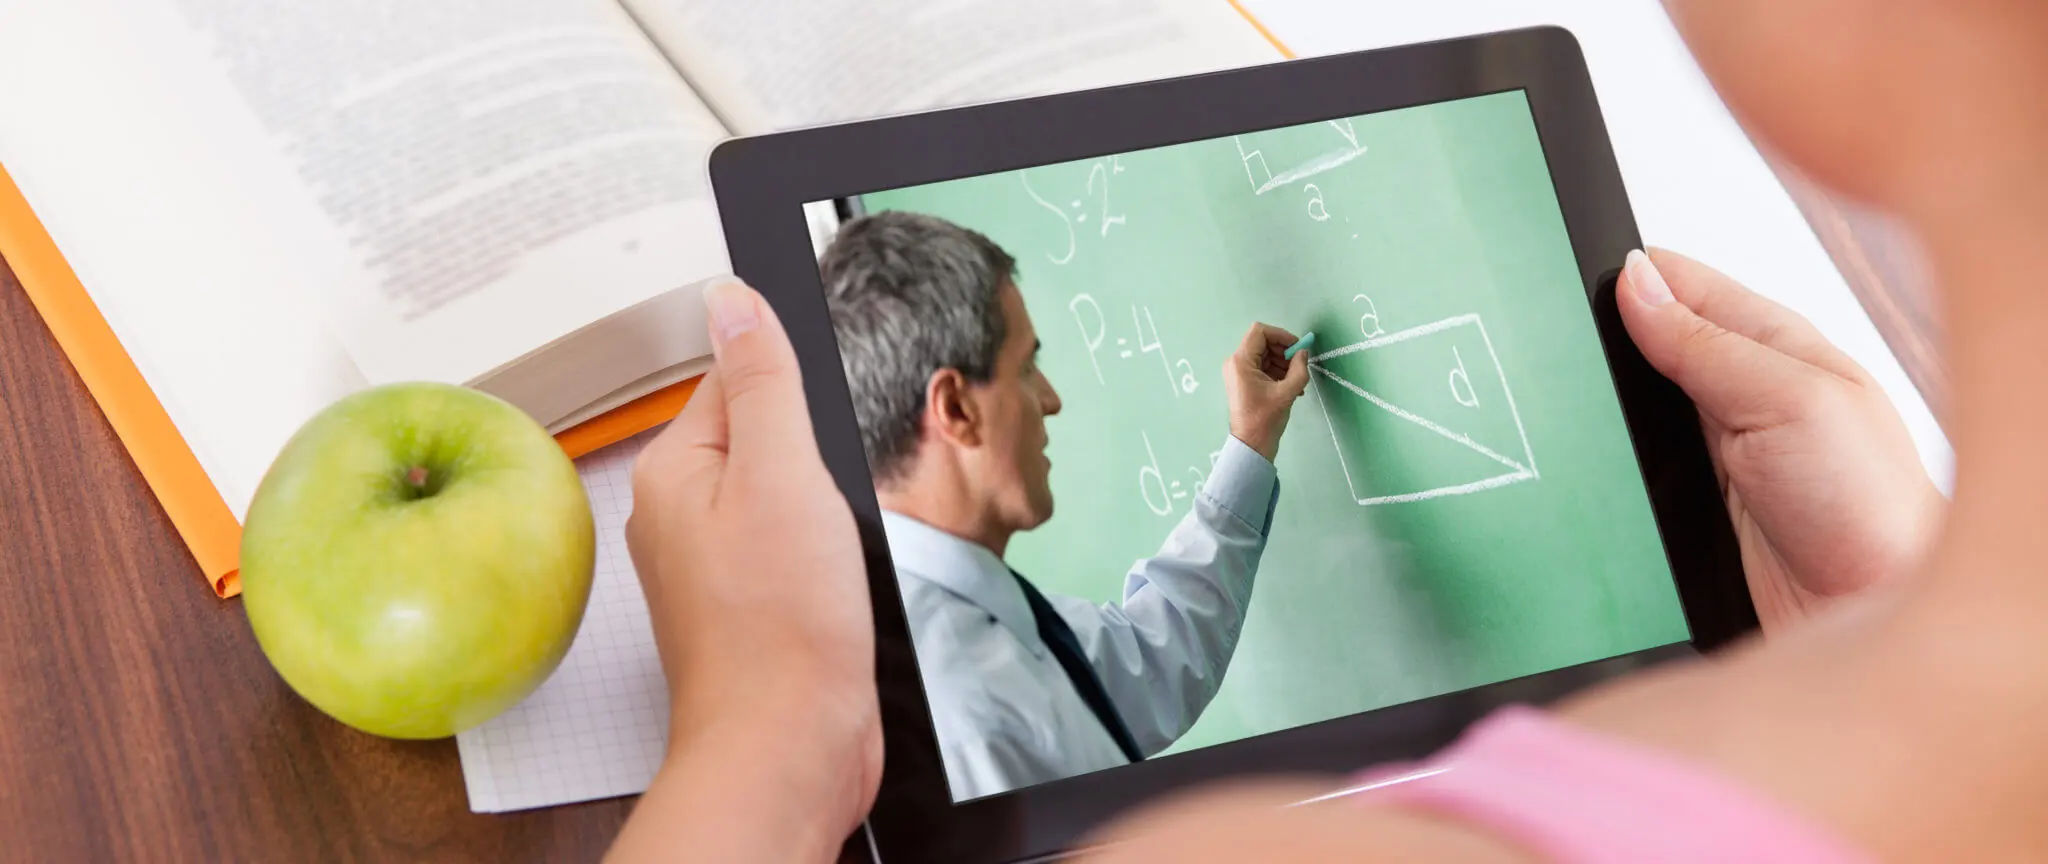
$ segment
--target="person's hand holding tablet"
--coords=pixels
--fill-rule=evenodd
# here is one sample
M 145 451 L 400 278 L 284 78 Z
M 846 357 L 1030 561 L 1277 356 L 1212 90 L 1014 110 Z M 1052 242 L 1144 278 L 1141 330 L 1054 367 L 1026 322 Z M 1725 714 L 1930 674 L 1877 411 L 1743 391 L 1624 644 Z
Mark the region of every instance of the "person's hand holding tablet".
M 847 506 L 819 459 L 794 355 L 780 320 L 752 289 L 733 281 L 705 292 L 717 368 L 706 376 L 681 415 L 643 449 L 633 469 L 634 508 L 627 526 L 627 544 L 648 603 L 671 702 L 667 758 L 611 852 L 614 860 L 667 860 L 679 853 L 706 862 L 827 860 L 872 804 L 882 768 L 882 740 L 873 679 L 873 632 L 860 545 Z
M 721 146 L 710 164 L 735 270 L 753 280 L 790 328 L 824 462 L 852 506 L 868 558 L 888 766 L 869 829 L 883 858 L 896 862 L 989 860 L 1053 852 L 1121 810 L 1198 780 L 1274 770 L 1327 771 L 1425 754 L 1503 703 L 1545 702 L 1646 664 L 1710 650 L 1756 625 L 1735 539 L 1694 407 L 1644 360 L 1613 313 L 1611 272 L 1639 244 L 1577 46 L 1553 28 L 736 140 Z M 1300 329 L 1245 336 L 1254 320 Z
M 1696 404 L 1739 541 L 1751 596 L 1767 634 L 1792 626 L 1836 599 L 1899 575 L 1918 564 L 1937 533 L 1946 502 L 1925 473 L 1901 417 L 1869 374 L 1800 316 L 1689 257 L 1661 250 L 1629 258 L 1618 303 L 1631 337 L 1657 369 L 1682 387 Z
M 1656 368 L 1694 397 L 1708 437 L 1693 444 L 1735 526 L 1750 593 L 1774 635 L 1706 663 L 1674 665 L 1570 699 L 1555 716 L 1510 708 L 1479 725 L 1444 761 L 1364 798 L 1402 806 L 1278 808 L 1329 786 L 1250 787 L 1167 809 L 1110 834 L 1104 857 L 1131 860 L 1272 857 L 1284 846 L 1297 857 L 1668 859 L 1678 840 L 1728 852 L 1724 859 L 1859 860 L 1859 850 L 1894 857 L 1925 857 L 1975 844 L 1982 857 L 2038 857 L 2038 806 L 2047 776 L 2037 739 L 2039 665 L 2032 653 L 2038 597 L 2019 562 L 2034 528 L 2033 397 L 1996 384 L 1999 361 L 2040 359 L 2029 335 L 2041 312 L 2022 290 L 2026 244 L 2048 225 L 2038 154 L 2044 112 L 1966 63 L 1939 66 L 1970 99 L 1931 124 L 1924 89 L 1891 90 L 1868 111 L 1904 115 L 1904 137 L 1829 161 L 1836 149 L 1815 145 L 1814 110 L 1762 112 L 1787 152 L 1828 165 L 1830 177 L 1921 219 L 1958 294 L 1959 328 L 2001 353 L 1965 352 L 1961 472 L 1975 504 L 1941 548 L 1926 548 L 1940 507 L 1892 413 L 1858 370 L 1796 317 L 1677 255 L 1633 256 L 1619 280 L 1621 231 L 1580 196 L 1588 188 L 1619 189 L 1597 153 L 1556 152 L 1555 175 L 1588 292 L 1615 322 L 1598 330 L 1619 389 L 1646 405 L 1661 398 L 1630 363 Z M 822 838 L 855 827 L 858 801 L 875 793 L 873 774 L 835 767 L 868 759 L 871 737 L 828 734 L 777 763 L 775 735 L 683 735 L 618 852 L 676 852 L 645 843 L 663 824 L 743 854 L 816 854 Z M 667 661 L 693 666 L 685 652 L 806 684 L 864 671 L 817 657 L 873 649 L 830 615 L 747 640 L 747 656 L 683 644 L 685 627 L 732 633 L 708 618 L 723 612 L 753 615 L 766 603 L 737 586 L 761 576 L 743 555 L 648 555 L 671 539 L 641 531 L 633 539 Z M 1045 848 L 1032 819 L 1074 820 L 1065 799 L 1121 810 L 1217 762 L 1197 751 L 949 805 L 942 787 L 885 779 L 874 819 L 883 846 L 917 853 L 900 818 L 913 813 L 987 831 L 974 857 Z M 764 584 L 856 598 L 865 574 L 880 634 L 899 639 L 904 625 L 888 571 L 824 566 L 796 546 L 852 554 L 853 527 L 820 511 L 821 535 L 766 515 L 787 502 L 732 502 L 741 519 L 708 518 L 719 538 L 678 524 L 676 537 L 754 551 L 808 573 L 774 573 Z M 858 521 L 873 507 L 839 407 L 838 356 L 828 336 L 781 343 L 811 374 L 784 367 L 778 401 L 818 421 L 827 475 L 803 446 L 783 493 L 850 503 Z M 740 272 L 788 276 L 769 290 L 799 334 L 831 333 L 799 250 L 780 208 L 814 199 L 792 194 L 725 201 L 744 229 L 733 237 Z M 799 736 L 820 732 L 796 704 L 749 695 L 729 673 L 680 674 L 671 666 L 678 716 L 704 718 L 700 706 L 730 698 L 736 717 Z M 894 137 L 862 139 L 869 130 L 942 130 L 953 120 L 937 115 L 762 140 L 728 164 L 752 179 L 787 173 L 800 193 L 829 185 L 776 149 L 812 133 L 869 149 Z M 1793 5 L 1732 5 L 1717 30 L 1684 13 L 1710 72 L 1732 67 L 1731 33 L 1771 34 L 1767 21 Z M 2038 73 L 2043 64 L 1992 36 L 2040 30 L 2037 11 L 1984 7 L 1940 20 L 1985 36 L 1981 50 Z M 1916 11 L 1887 10 L 1836 47 L 1881 66 L 1927 29 Z M 1700 486 L 1662 447 L 1685 448 L 1684 436 L 1666 424 L 1646 443 L 1637 413 L 1628 416 L 1653 497 Z M 772 792 L 835 805 L 733 818 L 729 807 L 693 813 L 681 803 L 722 782 L 734 802 Z M 930 777 L 931 732 L 890 714 L 890 769 Z M 911 169 L 891 155 L 861 148 L 861 157 L 892 165 L 876 188 L 963 176 L 978 167 Z M 1163 103 L 1286 74 L 1247 72 L 1153 87 Z M 1470 361 L 1493 349 L 1467 345 L 1449 380 L 1458 404 L 1492 403 Z M 1530 91 L 1547 134 L 1569 135 L 1586 104 Z M 1051 147 L 1064 158 L 1139 146 L 1153 131 L 1098 113 L 1115 148 Z M 1781 77 L 1737 75 L 1741 102 L 1782 106 Z M 1796 625 L 1835 598 L 1863 590 L 1866 602 L 1811 629 Z M 1161 119 L 1182 142 L 1229 132 L 1197 117 Z M 823 705 L 870 717 L 876 706 L 827 684 Z M 1463 325 L 1449 318 L 1372 343 L 1404 344 Z M 1942 579 L 1892 579 L 1930 554 L 1941 561 Z M 1302 728 L 1222 747 L 1312 739 Z M 1072 96 L 1075 105 L 1107 105 L 1134 93 Z M 1660 521 L 1667 544 L 1703 527 Z M 1343 719 L 1323 727 L 1378 735 L 1385 729 Z M 950 117 L 996 118 L 1013 109 L 991 106 Z M 729 441 L 738 466 L 741 430 L 706 438 Z M 732 763 L 776 764 L 752 779 Z M 1825 90 L 1876 93 L 1862 79 Z M 1974 724 L 1968 736 L 1949 735 L 1958 715 Z M 666 478 L 645 470 L 648 501 Z M 830 751 L 816 772 L 789 768 Z M 1268 768 L 1293 754 L 1264 746 Z M 1718 523 L 1721 512 L 1691 509 L 1691 518 Z M 1031 155 L 987 167 L 1045 164 Z M 695 747 L 723 748 L 718 760 L 689 753 Z M 918 159 L 959 158 L 936 145 Z M 1335 753 L 1350 736 L 1316 738 Z M 1082 337 L 1102 342 L 1077 313 Z M 1996 655 L 2001 663 L 1947 662 Z
M 868 670 L 872 644 L 858 542 L 838 491 L 816 460 L 798 372 L 781 328 L 765 305 L 757 307 L 769 325 L 746 337 L 737 357 L 715 329 L 721 363 L 676 423 L 648 446 L 637 466 L 629 544 L 650 603 L 672 697 L 671 755 L 612 852 L 615 860 L 660 860 L 676 848 L 785 852 L 830 849 L 857 827 L 879 783 L 880 727 Z M 1720 473 L 1741 520 L 1744 552 L 1759 607 L 1781 610 L 1765 620 L 1774 630 L 1796 624 L 1813 601 L 1844 595 L 1911 567 L 1937 525 L 1942 500 L 1923 475 L 1899 469 L 1918 460 L 1895 410 L 1850 361 L 1798 316 L 1689 258 L 1659 251 L 1653 269 L 1627 271 L 1623 313 L 1644 353 L 1700 401 Z M 1255 349 L 1278 351 L 1295 340 L 1290 334 L 1259 324 L 1228 362 L 1250 364 Z M 1247 373 L 1238 386 L 1286 387 L 1302 365 L 1285 363 Z M 799 536 L 782 529 L 794 502 L 810 502 L 815 522 Z M 717 288 L 712 301 L 753 309 L 754 292 L 737 284 Z M 1678 306 L 1660 309 L 1651 277 L 1663 279 Z M 802 806 L 761 809 L 753 792 Z M 1822 566 L 1815 577 L 1783 566 L 1787 560 Z M 1853 554 L 1863 567 L 1840 569 L 1828 563 Z M 1807 374 L 1811 363 L 1826 364 L 1827 379 Z M 745 381 L 743 396 L 724 378 Z

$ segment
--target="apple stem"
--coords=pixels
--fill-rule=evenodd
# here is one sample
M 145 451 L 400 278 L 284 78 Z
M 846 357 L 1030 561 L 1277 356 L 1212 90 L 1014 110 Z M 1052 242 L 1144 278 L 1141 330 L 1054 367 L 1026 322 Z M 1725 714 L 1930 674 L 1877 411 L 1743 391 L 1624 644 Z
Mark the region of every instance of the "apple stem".
M 423 466 L 414 465 L 408 470 L 405 476 L 405 482 L 416 490 L 424 490 L 429 474 L 428 470 Z

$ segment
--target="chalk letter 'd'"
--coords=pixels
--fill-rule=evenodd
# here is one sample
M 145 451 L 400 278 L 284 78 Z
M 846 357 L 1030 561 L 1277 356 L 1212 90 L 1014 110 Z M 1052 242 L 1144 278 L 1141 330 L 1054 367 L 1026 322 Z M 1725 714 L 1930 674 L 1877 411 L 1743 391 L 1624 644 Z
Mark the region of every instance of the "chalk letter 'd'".
M 1458 403 L 1467 407 L 1478 407 L 1479 403 L 1462 360 L 1462 356 L 1454 344 L 1453 351 L 1457 366 L 1449 372 L 1449 384 L 1453 397 Z M 1462 381 L 1464 386 L 1461 394 L 1459 386 Z
M 1148 506 L 1155 514 L 1164 516 L 1172 513 L 1172 499 L 1162 474 L 1157 465 L 1157 459 L 1149 439 L 1149 435 L 1141 431 L 1150 464 L 1141 467 L 1139 474 L 1139 483 L 1142 494 Z M 1155 487 L 1160 493 L 1159 501 L 1155 503 L 1151 494 Z M 1148 478 L 1152 485 L 1147 485 Z

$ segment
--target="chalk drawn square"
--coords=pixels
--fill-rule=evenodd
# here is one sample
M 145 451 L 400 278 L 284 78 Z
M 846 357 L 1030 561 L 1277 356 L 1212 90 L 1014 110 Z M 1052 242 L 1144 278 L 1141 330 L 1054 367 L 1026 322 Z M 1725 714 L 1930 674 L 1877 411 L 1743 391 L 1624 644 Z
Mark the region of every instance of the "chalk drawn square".
M 1505 373 L 1478 314 L 1466 314 L 1371 338 L 1313 356 L 1310 361 L 1314 390 L 1353 499 L 1362 506 L 1403 503 L 1481 492 L 1541 478 Z M 1400 361 L 1413 367 L 1421 356 L 1436 358 L 1430 372 L 1449 370 L 1443 378 L 1423 376 L 1425 385 L 1448 391 L 1448 397 L 1424 398 L 1412 382 L 1404 389 L 1362 374 L 1371 362 L 1399 352 L 1408 355 Z M 1396 461 L 1414 476 L 1390 476 L 1383 468 Z

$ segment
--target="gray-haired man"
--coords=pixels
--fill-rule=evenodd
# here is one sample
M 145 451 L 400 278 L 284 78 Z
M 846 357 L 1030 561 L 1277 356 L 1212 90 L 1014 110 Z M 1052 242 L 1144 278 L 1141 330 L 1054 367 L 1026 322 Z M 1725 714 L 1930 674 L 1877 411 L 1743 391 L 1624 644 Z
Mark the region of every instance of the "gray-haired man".
M 1129 568 L 1122 602 L 1098 606 L 1078 598 L 1044 595 L 1001 561 L 1011 536 L 1046 523 L 1053 511 L 1045 418 L 1060 411 L 1060 399 L 1036 363 L 1039 342 L 1014 278 L 1014 259 L 985 237 L 935 217 L 889 211 L 845 224 L 819 263 L 952 792 L 958 801 L 1140 760 L 1167 747 L 1191 726 L 1215 694 L 1235 647 L 1279 494 L 1273 458 L 1293 403 L 1307 388 L 1306 355 L 1281 359 L 1294 335 L 1255 323 L 1225 367 L 1230 433 L 1192 512 L 1165 536 L 1159 554 Z

